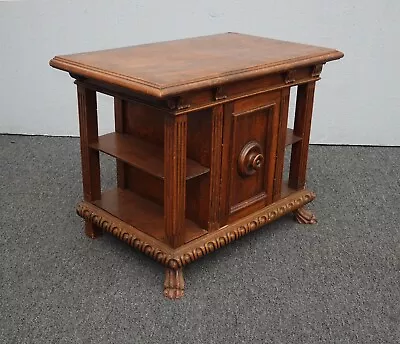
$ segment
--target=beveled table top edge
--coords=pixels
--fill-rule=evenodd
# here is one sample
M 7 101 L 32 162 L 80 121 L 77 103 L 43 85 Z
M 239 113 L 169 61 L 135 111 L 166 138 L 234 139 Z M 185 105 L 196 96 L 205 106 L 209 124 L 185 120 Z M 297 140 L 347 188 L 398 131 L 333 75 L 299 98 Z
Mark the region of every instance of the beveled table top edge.
M 344 54 L 337 50 L 325 48 L 327 50 L 317 54 L 314 53 L 307 56 L 291 58 L 272 63 L 260 64 L 241 69 L 234 69 L 229 71 L 206 76 L 185 81 L 180 83 L 164 84 L 160 84 L 135 77 L 119 73 L 74 61 L 68 57 L 73 55 L 66 55 L 56 56 L 49 61 L 50 66 L 68 72 L 72 75 L 91 79 L 125 88 L 133 92 L 137 92 L 158 98 L 165 98 L 178 95 L 185 92 L 193 91 L 209 87 L 218 86 L 231 82 L 240 81 L 251 78 L 264 76 L 269 74 L 283 72 L 292 69 L 310 66 L 324 63 L 342 58 Z

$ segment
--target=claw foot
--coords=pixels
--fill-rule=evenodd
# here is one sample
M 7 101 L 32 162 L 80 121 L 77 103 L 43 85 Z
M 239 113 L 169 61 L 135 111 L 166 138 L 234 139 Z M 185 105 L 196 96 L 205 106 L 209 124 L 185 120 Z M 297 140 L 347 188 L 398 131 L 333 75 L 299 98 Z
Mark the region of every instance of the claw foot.
M 303 207 L 299 207 L 294 213 L 296 219 L 298 223 L 303 224 L 313 224 L 317 223 L 317 220 L 314 214 L 310 211 Z
M 164 289 L 164 296 L 170 299 L 178 299 L 184 296 L 184 282 L 183 273 L 182 269 L 175 270 L 167 268 L 166 268 L 165 272 L 166 272 L 165 276 Z

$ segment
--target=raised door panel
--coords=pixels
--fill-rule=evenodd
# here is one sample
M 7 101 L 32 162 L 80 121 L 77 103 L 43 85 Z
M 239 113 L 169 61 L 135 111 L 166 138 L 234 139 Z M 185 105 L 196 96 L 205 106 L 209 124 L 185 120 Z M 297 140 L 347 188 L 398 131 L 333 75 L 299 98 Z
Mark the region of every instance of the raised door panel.
M 229 103 L 225 106 L 224 159 L 227 174 L 223 178 L 223 197 L 226 203 L 223 207 L 226 222 L 231 222 L 254 211 L 264 207 L 272 201 L 272 193 L 277 139 L 278 119 L 280 104 L 280 92 L 271 92 L 250 97 Z

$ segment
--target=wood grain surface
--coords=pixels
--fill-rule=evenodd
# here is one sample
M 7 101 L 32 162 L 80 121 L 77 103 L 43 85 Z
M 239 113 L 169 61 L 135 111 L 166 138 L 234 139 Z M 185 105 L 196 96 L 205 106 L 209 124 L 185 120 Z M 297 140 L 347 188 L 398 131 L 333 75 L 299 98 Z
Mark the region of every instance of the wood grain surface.
M 251 77 L 264 75 L 295 68 L 314 65 L 341 58 L 344 54 L 332 49 L 235 33 L 226 33 L 214 35 L 113 49 L 69 55 L 57 56 L 50 61 L 51 66 L 79 76 L 93 79 L 120 86 L 135 92 L 144 93 L 160 98 L 205 87 L 241 80 Z

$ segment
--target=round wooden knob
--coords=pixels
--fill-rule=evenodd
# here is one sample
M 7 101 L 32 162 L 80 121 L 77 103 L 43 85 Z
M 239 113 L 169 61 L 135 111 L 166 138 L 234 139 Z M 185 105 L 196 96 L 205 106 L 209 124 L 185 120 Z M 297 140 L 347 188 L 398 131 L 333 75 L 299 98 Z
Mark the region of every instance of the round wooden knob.
M 264 158 L 262 154 L 253 154 L 250 159 L 250 163 L 253 169 L 256 170 L 260 169 L 263 162 L 264 162 Z
M 241 176 L 245 177 L 253 175 L 256 171 L 260 169 L 264 162 L 264 158 L 261 147 L 259 143 L 255 141 L 250 141 L 243 147 L 239 155 L 238 162 L 238 171 Z

